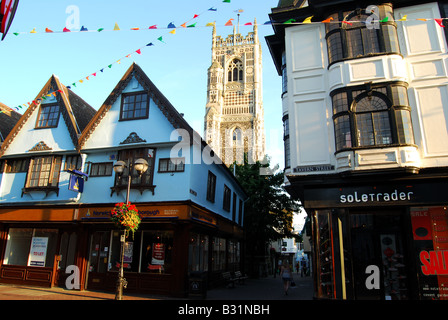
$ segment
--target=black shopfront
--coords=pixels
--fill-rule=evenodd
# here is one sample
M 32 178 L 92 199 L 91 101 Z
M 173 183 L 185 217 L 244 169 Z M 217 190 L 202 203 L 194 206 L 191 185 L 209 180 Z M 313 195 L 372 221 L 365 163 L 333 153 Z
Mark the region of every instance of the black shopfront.
M 373 175 L 358 174 L 304 177 L 299 178 L 289 177 L 291 184 L 289 191 L 300 198 L 312 222 L 312 234 L 315 298 L 321 299 L 376 300 L 448 300 L 448 181 L 445 176 L 446 168 L 421 172 L 392 172 Z

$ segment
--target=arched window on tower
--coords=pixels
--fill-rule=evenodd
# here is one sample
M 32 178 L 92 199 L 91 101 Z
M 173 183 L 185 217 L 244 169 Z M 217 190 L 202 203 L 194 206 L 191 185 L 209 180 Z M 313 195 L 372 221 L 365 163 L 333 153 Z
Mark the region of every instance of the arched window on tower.
M 228 67 L 228 82 L 232 82 L 233 81 L 237 82 L 239 81 L 243 81 L 243 65 L 241 61 L 237 59 L 235 59 L 231 61 Z

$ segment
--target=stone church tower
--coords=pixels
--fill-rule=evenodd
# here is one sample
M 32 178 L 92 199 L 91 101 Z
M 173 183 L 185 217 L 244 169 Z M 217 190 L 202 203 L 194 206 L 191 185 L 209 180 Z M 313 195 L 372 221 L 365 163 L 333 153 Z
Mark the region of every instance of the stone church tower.
M 213 149 L 226 165 L 230 165 L 236 161 L 242 164 L 244 153 L 247 153 L 249 162 L 263 159 L 265 152 L 265 141 L 262 84 L 262 56 L 261 47 L 258 37 L 257 24 L 255 19 L 253 31 L 244 37 L 234 28 L 233 34 L 229 35 L 225 39 L 216 35 L 216 28 L 213 26 L 212 49 L 212 63 L 208 71 L 207 101 L 205 119 L 205 140 Z

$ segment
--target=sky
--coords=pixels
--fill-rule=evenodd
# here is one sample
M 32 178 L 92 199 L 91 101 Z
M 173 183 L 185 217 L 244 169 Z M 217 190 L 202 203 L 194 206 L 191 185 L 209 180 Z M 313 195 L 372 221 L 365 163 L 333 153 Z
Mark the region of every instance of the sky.
M 273 34 L 272 26 L 262 24 L 270 19 L 268 15 L 279 0 L 231 0 L 230 4 L 219 0 L 175 0 L 171 1 L 137 0 L 120 1 L 116 0 L 20 0 L 14 20 L 7 36 L 0 44 L 0 101 L 10 107 L 17 107 L 33 100 L 53 73 L 65 84 L 94 108 L 98 110 L 112 90 L 133 62 L 137 63 L 152 81 L 197 132 L 203 135 L 207 82 L 207 70 L 211 64 L 212 28 L 205 25 L 210 22 L 216 22 L 217 34 L 223 37 L 233 33 L 233 26 L 224 26 L 231 18 L 233 25 L 237 25 L 237 10 L 243 11 L 240 15 L 240 33 L 245 36 L 253 30 L 253 26 L 243 26 L 256 18 L 263 56 L 263 97 L 266 143 L 266 152 L 271 158 L 271 165 L 284 166 L 281 90 L 281 78 L 276 71 L 266 43 L 265 36 Z M 173 35 L 167 27 L 171 23 L 178 27 Z M 196 23 L 195 28 L 179 28 L 185 22 L 189 25 Z M 90 32 L 77 32 L 83 25 Z M 73 32 L 60 32 L 66 27 Z M 157 30 L 148 28 L 157 24 Z M 46 28 L 55 32 L 45 33 Z M 130 28 L 141 28 L 137 32 Z M 120 29 L 113 32 L 115 25 Z M 100 28 L 105 28 L 100 32 L 96 31 Z M 145 46 L 152 42 L 154 46 Z M 18 112 L 23 113 L 24 107 Z

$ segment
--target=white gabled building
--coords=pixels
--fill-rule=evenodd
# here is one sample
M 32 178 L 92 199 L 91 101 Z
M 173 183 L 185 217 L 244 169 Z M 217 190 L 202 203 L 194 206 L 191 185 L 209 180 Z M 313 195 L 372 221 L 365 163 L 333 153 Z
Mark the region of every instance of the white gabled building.
M 127 238 L 124 269 L 129 291 L 158 293 L 182 297 L 188 292 L 188 277 L 191 272 L 201 272 L 211 285 L 220 281 L 222 272 L 242 270 L 241 252 L 243 236 L 243 208 L 247 195 L 228 168 L 216 157 L 211 149 L 189 125 L 151 81 L 138 65 L 133 63 L 96 113 L 53 76 L 36 99 L 36 103 L 28 109 L 2 145 L 2 158 L 6 163 L 1 184 L 0 211 L 1 251 L 0 282 L 65 286 L 65 267 L 76 264 L 80 271 L 80 288 L 115 290 L 120 252 L 119 229 L 112 223 L 109 214 L 115 204 L 126 201 L 129 169 L 120 178 L 113 170 L 114 164 L 120 160 L 131 163 L 140 158 L 147 160 L 148 170 L 140 177 L 132 172 L 129 201 L 137 206 L 142 218 L 142 223 L 132 239 Z M 74 170 L 83 177 L 83 193 L 69 190 L 69 179 Z M 36 241 L 43 241 L 42 261 L 36 261 L 31 249 Z
M 286 176 L 290 193 L 301 200 L 313 223 L 314 268 L 316 297 L 339 299 L 448 299 L 444 287 L 448 285 L 437 268 L 436 256 L 448 248 L 446 231 L 448 227 L 447 204 L 448 182 L 448 107 L 447 34 L 445 30 L 448 7 L 445 2 L 415 1 L 313 1 L 281 0 L 270 16 L 276 34 L 266 38 L 278 72 L 283 78 L 282 108 L 285 131 Z M 366 287 L 366 270 L 373 265 L 378 267 L 378 277 L 374 289 Z

